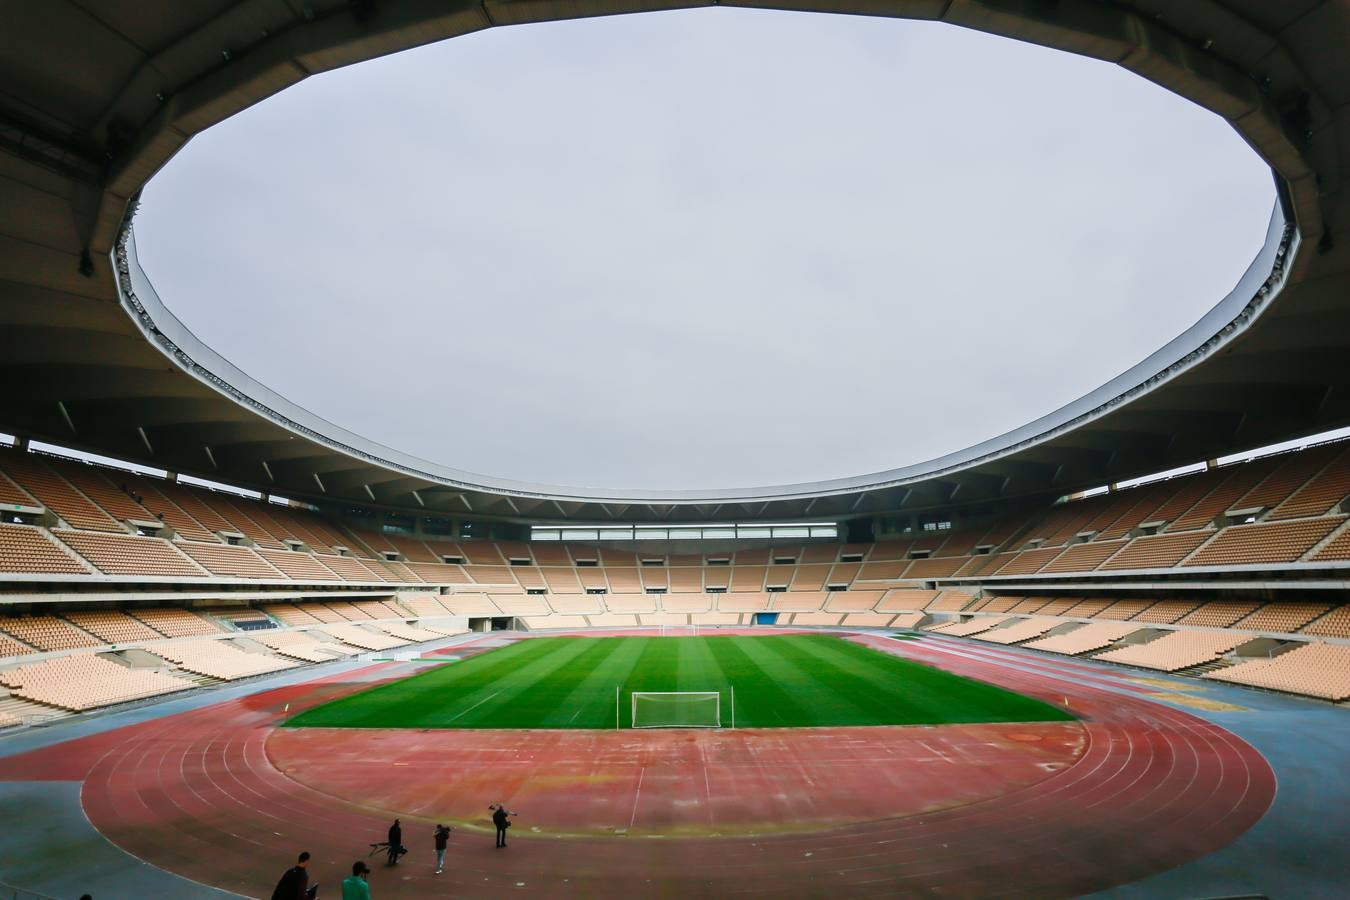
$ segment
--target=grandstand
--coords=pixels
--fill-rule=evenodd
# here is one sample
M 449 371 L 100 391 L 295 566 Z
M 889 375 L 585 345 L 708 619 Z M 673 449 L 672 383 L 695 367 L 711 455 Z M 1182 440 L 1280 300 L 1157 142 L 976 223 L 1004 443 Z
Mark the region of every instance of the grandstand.
M 1264 243 L 1239 281 L 1201 320 L 1129 371 L 1044 417 L 936 460 L 832 481 L 708 491 L 614 491 L 508 481 L 417 459 L 328 423 L 239 371 L 178 321 L 139 265 L 134 220 L 142 186 L 193 136 L 311 74 L 496 25 L 655 9 L 662 4 L 485 4 L 452 8 L 404 2 L 78 4 L 55 0 L 15 11 L 0 39 L 6 82 L 0 112 L 0 604 L 0 797 L 81 842 L 62 866 L 0 872 L 55 894 L 79 896 L 70 871 L 95 881 L 94 895 L 185 896 L 207 884 L 255 897 L 300 845 L 328 865 L 356 852 L 334 832 L 381 835 L 388 812 L 450 808 L 453 793 L 494 798 L 516 784 L 543 821 L 519 870 L 490 872 L 466 855 L 443 890 L 478 897 L 517 884 L 555 896 L 603 896 L 618 874 L 644 878 L 660 894 L 992 895 L 1331 896 L 1345 881 L 1344 703 L 1350 700 L 1350 441 L 1319 437 L 1350 426 L 1350 178 L 1346 12 L 1336 2 L 1155 4 L 1129 2 L 818 4 L 823 11 L 929 17 L 1118 64 L 1215 113 L 1269 163 L 1279 191 Z M 386 733 L 317 739 L 279 727 L 285 710 L 465 656 L 551 634 L 666 633 L 687 626 L 711 635 L 831 630 L 868 649 L 1060 705 L 1074 721 L 859 729 L 795 744 L 783 733 L 512 735 L 419 734 L 419 750 Z M 432 880 L 381 883 L 377 896 L 429 896 Z M 0 844 L 11 861 L 53 858 L 9 834 Z M 869 683 L 844 668 L 834 685 L 843 697 L 869 695 Z M 836 818 L 835 791 L 861 812 L 843 840 Z M 866 426 L 840 416 L 839 441 L 868 440 Z M 453 789 L 416 780 L 432 767 Z M 364 762 L 398 758 L 373 779 Z M 1259 821 L 1260 841 L 1234 843 Z

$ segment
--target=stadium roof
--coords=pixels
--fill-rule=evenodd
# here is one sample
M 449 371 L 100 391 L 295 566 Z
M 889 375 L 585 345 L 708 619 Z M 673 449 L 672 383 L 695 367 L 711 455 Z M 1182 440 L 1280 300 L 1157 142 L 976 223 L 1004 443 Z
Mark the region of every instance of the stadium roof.
M 1103 387 L 1021 428 L 945 457 L 896 470 L 825 482 L 729 490 L 618 492 L 531 484 L 479 476 L 408 457 L 322 421 L 251 380 L 193 336 L 162 304 L 137 264 L 129 222 L 140 187 L 194 134 L 314 73 L 497 25 L 699 5 L 631 2 L 521 2 L 437 3 L 418 0 L 279 2 L 52 0 L 7 6 L 0 44 L 0 314 L 0 430 L 293 497 L 538 521 L 672 521 L 828 518 L 1062 493 L 1350 424 L 1350 214 L 1343 179 L 1350 157 L 1350 12 L 1336 0 L 1223 0 L 1202 4 L 942 0 L 818 2 L 794 8 L 937 19 L 1117 63 L 1221 115 L 1271 164 L 1282 194 L 1263 247 L 1237 288 L 1188 331 Z

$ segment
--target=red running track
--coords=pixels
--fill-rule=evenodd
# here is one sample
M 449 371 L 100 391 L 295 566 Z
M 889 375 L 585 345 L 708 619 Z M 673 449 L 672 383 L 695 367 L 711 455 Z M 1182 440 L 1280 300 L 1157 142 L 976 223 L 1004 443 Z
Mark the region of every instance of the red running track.
M 1076 762 L 998 794 L 921 813 L 899 806 L 893 816 L 814 830 L 738 837 L 659 838 L 533 834 L 529 817 L 522 818 L 506 850 L 494 850 L 486 833 L 457 830 L 441 877 L 431 873 L 429 822 L 404 815 L 405 841 L 415 852 L 395 870 L 377 866 L 370 880 L 376 897 L 485 896 L 519 886 L 550 897 L 897 896 L 1072 896 L 1143 878 L 1222 848 L 1257 822 L 1274 797 L 1275 775 L 1257 752 L 1234 735 L 1198 717 L 1148 700 L 1145 692 L 1110 692 L 1097 679 L 1059 674 L 1052 665 L 1008 650 L 958 656 L 928 642 L 859 638 L 886 650 L 1056 702 L 1066 696 L 1086 736 Z M 83 779 L 83 802 L 89 818 L 108 839 L 144 860 L 193 879 L 254 896 L 268 896 L 273 881 L 298 848 L 314 852 L 313 872 L 331 886 L 370 841 L 381 840 L 389 818 L 379 795 L 407 775 L 370 773 L 370 791 L 363 797 L 357 784 L 301 783 L 277 768 L 267 751 L 286 704 L 311 705 L 362 686 L 349 675 L 276 689 L 0 761 L 0 780 Z M 409 753 L 420 760 L 418 747 L 444 733 L 400 732 Z M 959 764 L 945 781 L 955 792 L 968 778 Z M 912 737 L 945 729 L 872 729 Z M 433 762 L 424 762 L 428 785 L 445 781 Z M 557 734 L 516 732 L 523 744 Z M 668 793 L 644 802 L 677 804 L 682 796 Z M 1005 665 L 1006 661 L 1035 664 L 1030 672 Z

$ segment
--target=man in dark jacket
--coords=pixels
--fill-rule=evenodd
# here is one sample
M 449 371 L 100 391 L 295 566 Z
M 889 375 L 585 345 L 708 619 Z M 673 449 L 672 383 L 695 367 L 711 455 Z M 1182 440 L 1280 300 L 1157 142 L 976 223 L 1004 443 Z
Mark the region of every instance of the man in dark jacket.
M 440 875 L 443 871 L 444 861 L 451 829 L 443 824 L 437 824 L 434 833 L 434 844 L 436 856 L 436 868 L 435 873 Z
M 401 836 L 401 827 L 400 820 L 396 818 L 390 827 L 388 833 L 388 866 L 396 865 L 399 857 L 402 851 Z
M 495 805 L 490 805 L 490 809 L 494 810 L 492 820 L 496 829 L 496 847 L 501 848 L 506 847 L 506 829 L 510 827 L 510 822 L 508 817 L 516 814 L 505 809 L 504 805 L 499 804 Z
M 297 864 L 282 875 L 274 890 L 271 900 L 305 900 L 309 897 L 307 865 L 311 855 L 307 852 L 301 852 L 298 857 Z

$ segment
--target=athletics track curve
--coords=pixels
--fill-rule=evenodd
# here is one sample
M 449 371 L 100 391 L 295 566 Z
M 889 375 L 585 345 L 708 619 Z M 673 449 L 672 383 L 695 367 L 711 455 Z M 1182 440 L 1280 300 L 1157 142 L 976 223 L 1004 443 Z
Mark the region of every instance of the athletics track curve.
M 1074 896 L 1143 878 L 1224 847 L 1256 822 L 1274 800 L 1275 776 L 1258 752 L 1228 731 L 1191 714 L 1148 700 L 1148 692 L 1107 682 L 1098 668 L 1006 650 L 928 640 L 897 642 L 874 636 L 853 639 L 916 660 L 1068 706 L 1080 717 L 1087 739 L 1075 763 L 998 796 L 936 810 L 812 831 L 742 837 L 664 839 L 532 836 L 525 818 L 506 851 L 494 851 L 484 833 L 456 831 L 443 876 L 432 875 L 426 822 L 405 819 L 405 840 L 415 854 L 394 870 L 377 866 L 371 882 L 378 897 L 482 896 L 520 887 L 551 897 L 932 896 Z M 273 690 L 0 760 L 0 780 L 82 780 L 85 814 L 109 840 L 141 859 L 192 879 L 252 896 L 269 896 L 272 881 L 298 848 L 311 850 L 313 870 L 330 883 L 384 833 L 390 817 L 378 803 L 339 798 L 286 776 L 268 757 L 266 742 L 288 707 L 306 707 L 361 687 L 351 673 Z M 370 679 L 391 670 L 381 665 L 363 673 Z

